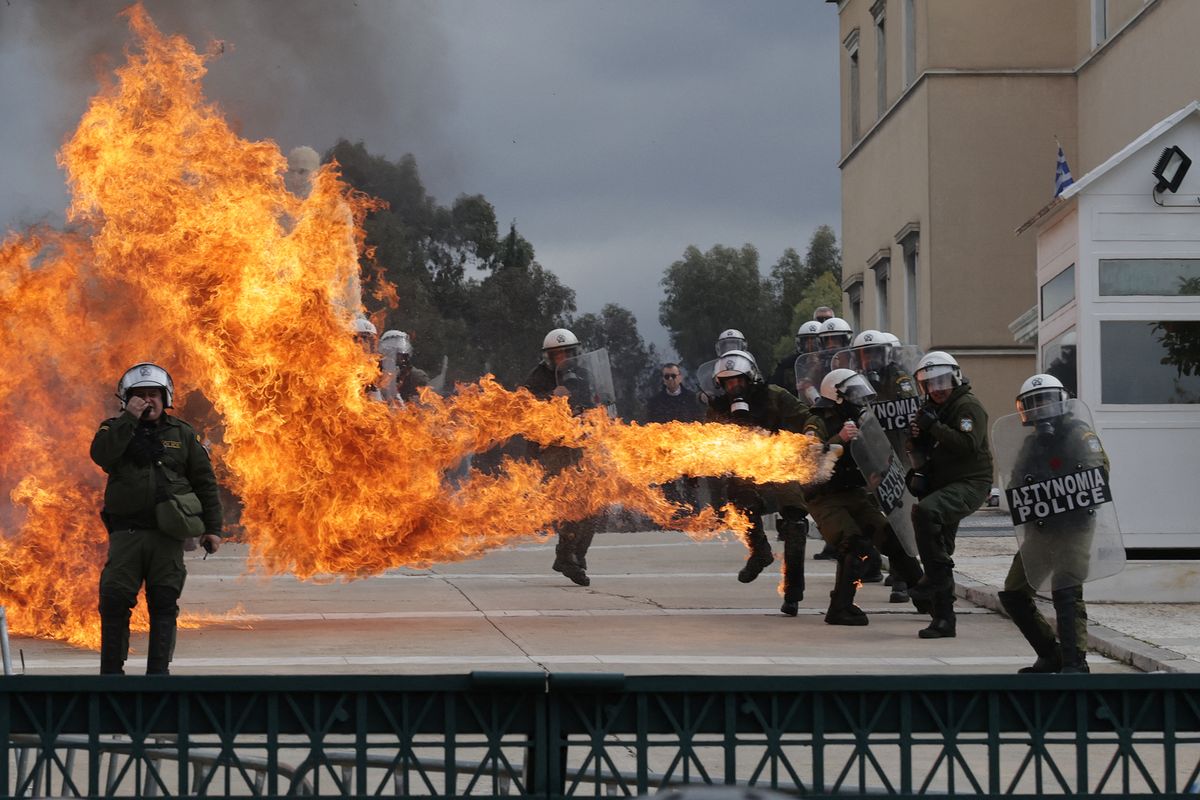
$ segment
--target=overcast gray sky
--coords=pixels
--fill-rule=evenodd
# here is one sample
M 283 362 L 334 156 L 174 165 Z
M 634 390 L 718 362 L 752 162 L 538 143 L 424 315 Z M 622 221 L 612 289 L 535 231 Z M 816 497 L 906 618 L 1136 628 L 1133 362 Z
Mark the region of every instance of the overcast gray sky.
M 339 137 L 364 141 L 370 151 L 393 157 L 414 153 L 431 194 L 445 204 L 461 193 L 483 193 L 494 205 L 503 228 L 514 219 L 543 264 L 576 290 L 581 313 L 615 301 L 634 311 L 644 337 L 662 347 L 668 340 L 657 319 L 662 271 L 690 245 L 758 246 L 764 273 L 788 245 L 803 252 L 813 229 L 824 222 L 840 230 L 836 10 L 820 0 L 410 0 L 406 1 L 212 0 L 197 2 L 149 0 L 144 4 L 162 29 L 186 34 L 198 47 L 217 37 L 233 45 L 211 65 L 205 89 L 249 138 L 274 138 L 285 151 L 301 143 L 323 151 Z M 119 64 L 127 27 L 116 15 L 125 0 L 2 0 L 0 9 L 0 229 L 18 228 L 34 221 L 61 222 L 66 199 L 54 152 L 73 129 L 96 87 L 96 64 Z

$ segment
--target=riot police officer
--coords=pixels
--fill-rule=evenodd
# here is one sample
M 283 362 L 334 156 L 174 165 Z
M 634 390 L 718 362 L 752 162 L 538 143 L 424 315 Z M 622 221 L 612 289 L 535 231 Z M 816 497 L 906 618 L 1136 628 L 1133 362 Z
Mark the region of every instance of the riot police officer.
M 932 600 L 932 623 L 918 634 L 922 638 L 947 638 L 956 636 L 956 619 L 954 611 L 953 551 L 959 522 L 982 506 L 990 491 L 994 468 L 987 433 L 988 417 L 982 405 L 974 395 L 956 360 L 946 352 L 932 351 L 920 360 L 914 376 L 926 400 L 910 424 L 912 467 L 907 478 L 908 488 L 918 500 L 912 511 L 913 524 L 925 576 L 919 584 L 908 589 L 911 598 Z
M 547 399 L 557 396 L 570 397 L 570 389 L 558 383 L 557 368 L 570 359 L 579 355 L 581 348 L 578 338 L 569 329 L 557 328 L 549 332 L 544 338 L 541 359 L 523 384 L 536 398 Z M 552 569 L 561 573 L 577 585 L 590 586 L 586 557 L 600 521 L 594 516 L 579 520 L 562 522 L 556 525 L 558 537 Z M 558 446 L 538 446 L 530 443 L 531 452 L 540 460 L 548 475 L 553 475 L 577 463 L 583 454 L 580 449 Z
M 99 611 L 101 623 L 101 674 L 124 674 L 123 666 L 128 654 L 130 616 L 144 582 L 150 624 L 146 674 L 168 674 L 175 643 L 178 602 L 186 577 L 183 555 L 184 540 L 197 536 L 208 553 L 218 550 L 222 536 L 222 517 L 217 484 L 208 454 L 193 427 L 165 411 L 173 407 L 174 385 L 166 369 L 146 361 L 133 366 L 122 375 L 116 388 L 123 412 L 101 423 L 90 447 L 91 459 L 108 474 L 101 516 L 109 535 L 108 556 L 99 581 Z
M 1087 661 L 1087 616 L 1082 584 L 1094 569 L 1090 553 L 1098 516 L 1094 504 L 1039 520 L 1025 534 L 999 596 L 1006 612 L 1037 654 L 1034 664 L 1018 671 L 1022 673 L 1089 673 Z M 1020 421 L 1029 431 L 1020 446 L 1011 475 L 1013 488 L 1032 481 L 1094 467 L 1109 468 L 1109 460 L 1092 426 L 1080 417 L 1060 379 L 1048 374 L 1037 374 L 1025 380 L 1015 401 Z M 1058 638 L 1038 610 L 1034 601 L 1036 588 L 1029 577 L 1039 583 L 1049 581 L 1058 629 Z
M 419 388 L 429 385 L 429 377 L 426 372 L 413 366 L 413 346 L 407 333 L 399 330 L 388 330 L 380 337 L 379 348 L 383 363 L 383 372 L 391 375 L 391 380 L 386 382 L 384 394 L 387 399 L 398 398 L 406 403 L 417 397 Z
M 797 359 L 803 355 L 817 352 L 820 348 L 819 334 L 822 323 L 811 320 L 802 324 L 797 331 L 795 338 L 796 351 L 781 360 L 772 374 L 770 383 L 786 390 L 794 395 L 798 395 L 795 366 Z
M 804 497 L 798 484 L 757 485 L 742 479 L 730 479 L 728 489 L 729 501 L 750 517 L 752 527 L 745 539 L 749 554 L 737 577 L 740 582 L 751 583 L 775 558 L 763 527 L 762 516 L 772 502 L 778 506 L 780 517 L 777 523 L 778 537 L 784 544 L 783 597 L 781 612 L 796 617 L 805 589 L 804 564 L 808 523 Z M 802 432 L 808 416 L 807 410 L 795 397 L 784 390 L 764 382 L 754 357 L 748 351 L 728 351 L 718 360 L 713 377 L 723 391 L 709 400 L 708 420 L 757 427 L 773 432 L 783 430 Z
M 857 334 L 852 341 L 848 366 L 859 371 L 871 384 L 875 392 L 872 408 L 895 452 L 907 460 L 908 426 L 912 413 L 918 408 L 918 396 L 914 380 L 894 356 L 901 351 L 894 336 L 885 332 L 869 329 Z M 893 575 L 891 602 L 908 602 L 907 587 L 903 581 L 897 582 Z M 879 570 L 879 555 L 876 551 L 868 561 L 874 568 L 869 577 L 873 577 Z
M 868 411 L 875 391 L 863 376 L 850 369 L 836 369 L 827 374 L 821 384 L 821 399 L 812 407 L 805 433 L 827 443 L 844 445 L 829 482 L 807 489 L 808 507 L 822 536 L 837 554 L 835 583 L 825 621 L 828 625 L 868 625 L 868 617 L 853 602 L 857 587 L 867 568 L 872 545 L 888 556 L 893 570 L 905 581 L 915 583 L 923 577 L 917 560 L 906 553 L 873 496 L 867 491 L 865 478 L 848 445 L 859 436 L 858 422 Z

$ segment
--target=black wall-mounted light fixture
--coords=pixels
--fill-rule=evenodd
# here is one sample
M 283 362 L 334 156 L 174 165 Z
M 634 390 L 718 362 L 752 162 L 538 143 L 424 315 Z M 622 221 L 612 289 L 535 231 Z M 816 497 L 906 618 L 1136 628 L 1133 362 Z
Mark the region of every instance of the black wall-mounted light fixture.
M 1154 192 L 1159 193 L 1166 191 L 1174 193 L 1178 190 L 1192 163 L 1190 158 L 1177 146 L 1166 147 L 1151 172 L 1157 180 Z

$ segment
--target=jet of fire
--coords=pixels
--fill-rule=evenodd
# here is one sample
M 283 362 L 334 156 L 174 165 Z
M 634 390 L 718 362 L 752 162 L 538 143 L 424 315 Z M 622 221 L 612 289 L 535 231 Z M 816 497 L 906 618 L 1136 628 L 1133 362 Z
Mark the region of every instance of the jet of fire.
M 747 527 L 746 518 L 730 508 L 684 516 L 653 486 L 686 474 L 734 474 L 757 481 L 818 481 L 828 474 L 834 456 L 796 434 L 773 435 L 728 425 L 628 425 L 598 411 L 574 417 L 564 400 L 546 403 L 484 379 L 446 399 L 427 393 L 422 402 L 395 413 L 363 396 L 377 368 L 349 335 L 350 313 L 337 294 L 354 277 L 364 245 L 362 220 L 377 203 L 346 188 L 333 165 L 321 168 L 303 200 L 285 189 L 286 161 L 274 143 L 240 139 L 200 90 L 206 59 L 181 38 L 161 35 L 140 5 L 126 11 L 135 38 L 125 63 L 92 102 L 59 156 L 73 194 L 69 217 L 80 233 L 11 235 L 0 244 L 0 343 L 14 356 L 0 378 L 0 483 L 13 505 L 0 519 L 0 596 L 15 632 L 97 646 L 96 583 L 106 543 L 97 515 L 103 476 L 86 454 L 115 377 L 136 360 L 153 360 L 170 368 L 181 395 L 197 389 L 210 401 L 224 429 L 216 454 L 243 504 L 253 565 L 263 572 L 363 577 L 400 565 L 419 566 L 474 556 L 618 503 L 645 513 L 656 523 L 703 535 Z M 467 455 L 516 437 L 582 449 L 579 465 L 548 478 L 536 463 L 508 460 L 494 476 L 475 472 L 456 487 L 444 476 Z

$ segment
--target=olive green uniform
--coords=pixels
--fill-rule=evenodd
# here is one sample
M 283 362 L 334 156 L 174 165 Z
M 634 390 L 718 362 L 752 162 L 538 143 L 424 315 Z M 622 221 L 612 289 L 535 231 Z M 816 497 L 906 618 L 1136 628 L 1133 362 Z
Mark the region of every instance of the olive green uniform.
M 1038 655 L 1036 663 L 1020 672 L 1087 672 L 1087 614 L 1082 585 L 1065 586 L 1052 592 L 1058 630 L 1058 638 L 1037 608 L 1034 600 L 1036 592 L 1027 579 L 1022 551 L 1015 555 L 999 597 L 1006 611 Z M 1052 435 L 1044 436 L 1031 432 L 1018 455 L 1014 475 L 1036 472 L 1035 468 L 1027 465 L 1045 464 L 1056 458 L 1074 465 L 1076 470 L 1098 466 L 1109 467 L 1109 460 L 1096 434 L 1086 422 L 1068 415 L 1058 422 Z M 1062 541 L 1071 550 L 1057 553 L 1070 574 L 1082 577 L 1087 574 L 1087 562 L 1090 552 L 1091 534 L 1081 535 L 1080 530 L 1089 528 L 1086 509 L 1049 519 L 1032 535 L 1054 536 L 1056 527 L 1063 529 Z
M 778 539 L 784 543 L 784 604 L 792 608 L 803 599 L 805 586 L 804 563 L 808 528 L 805 496 L 798 483 L 755 484 L 742 479 L 730 479 L 728 486 L 729 501 L 751 519 L 752 527 L 745 539 L 749 554 L 745 566 L 739 574 L 739 581 L 750 582 L 774 559 L 763 525 L 762 516 L 772 505 L 778 509 L 780 517 L 777 523 Z M 709 421 L 751 426 L 773 432 L 782 431 L 802 432 L 809 418 L 809 411 L 793 394 L 777 386 L 763 383 L 752 383 L 744 398 L 751 407 L 747 415 L 734 414 L 730 409 L 731 398 L 725 394 L 710 398 L 707 416 Z
M 170 495 L 193 493 L 200 499 L 205 533 L 221 536 L 222 518 L 216 479 L 207 453 L 192 426 L 164 412 L 156 423 L 143 423 L 126 411 L 103 423 L 95 435 L 90 449 L 91 459 L 108 474 L 102 516 L 109 533 L 109 553 L 99 581 L 99 610 L 101 618 L 101 673 L 121 673 L 128 651 L 130 614 L 142 584 L 146 584 L 146 597 L 151 626 L 147 667 L 147 673 L 166 673 L 173 652 L 179 597 L 187 575 L 183 562 L 183 541 L 160 530 L 156 517 L 156 506 Z
M 829 481 L 809 489 L 806 493 L 809 510 L 822 536 L 836 552 L 837 568 L 826 621 L 832 624 L 866 625 L 866 616 L 852 604 L 857 586 L 868 566 L 872 549 L 885 554 L 898 579 L 914 584 L 923 577 L 917 560 L 906 553 L 874 497 L 866 488 L 866 482 L 848 446 L 838 460 Z M 812 414 L 803 432 L 824 442 L 842 444 L 839 434 L 846 422 L 857 422 L 861 410 L 849 403 L 834 404 L 822 398 L 811 410 Z
M 910 596 L 932 598 L 934 625 L 922 632 L 923 639 L 954 635 L 955 620 L 954 613 L 953 553 L 959 521 L 979 509 L 989 494 L 993 475 L 993 462 L 987 435 L 988 415 L 965 382 L 954 389 L 945 402 L 940 405 L 927 401 L 924 408 L 936 414 L 936 421 L 912 441 L 914 467 L 908 485 L 918 499 L 912 512 L 918 549 L 926 577 L 919 587 L 910 588 Z

